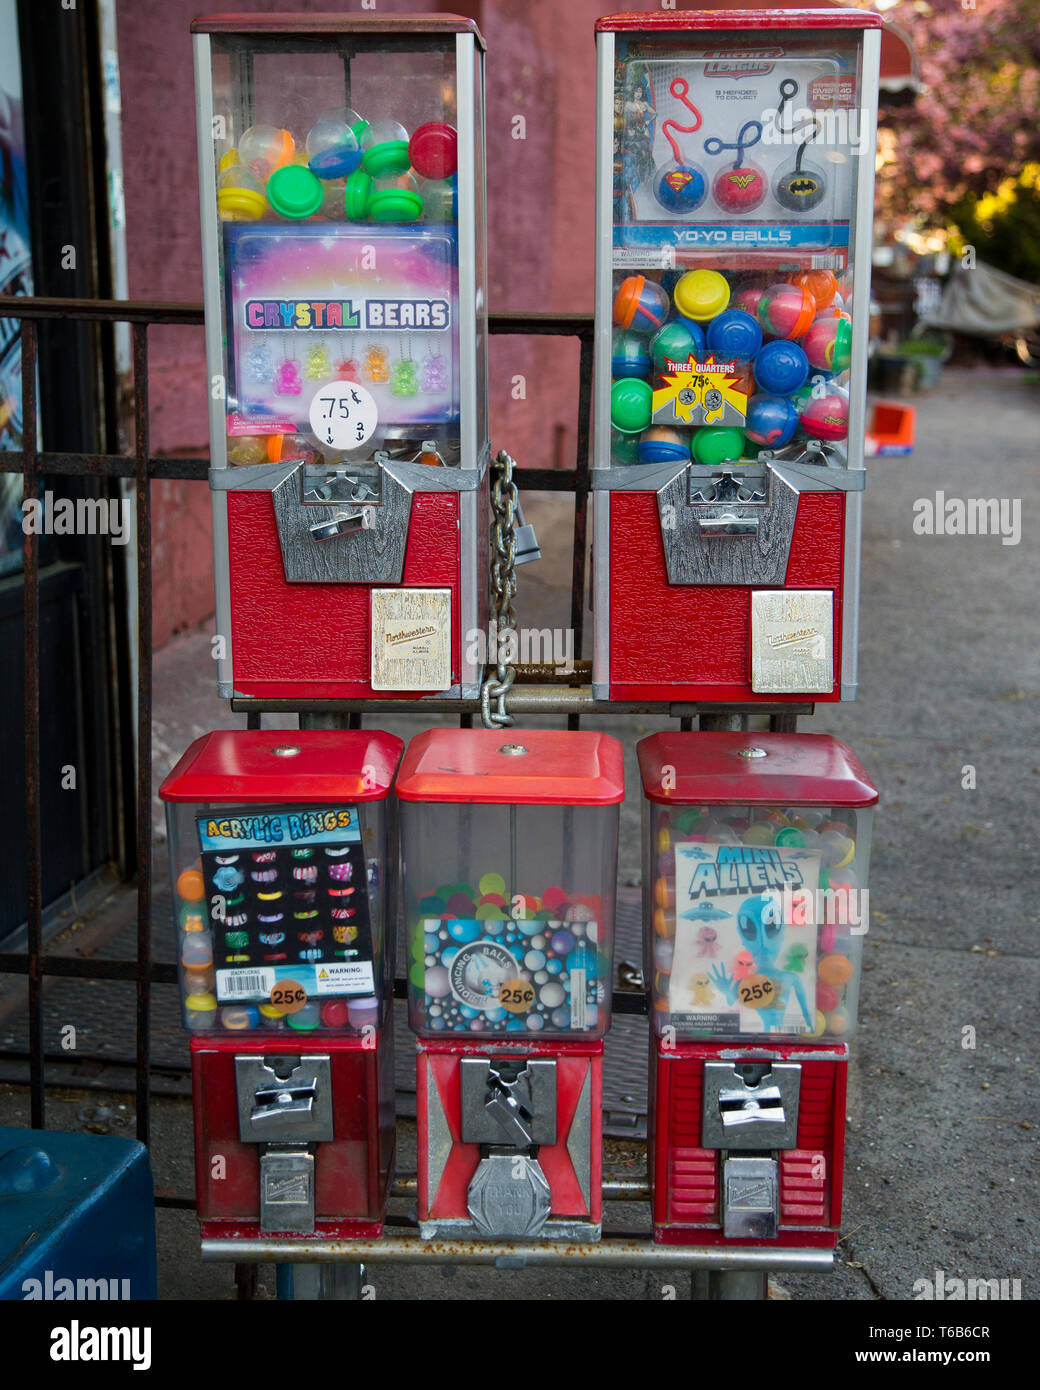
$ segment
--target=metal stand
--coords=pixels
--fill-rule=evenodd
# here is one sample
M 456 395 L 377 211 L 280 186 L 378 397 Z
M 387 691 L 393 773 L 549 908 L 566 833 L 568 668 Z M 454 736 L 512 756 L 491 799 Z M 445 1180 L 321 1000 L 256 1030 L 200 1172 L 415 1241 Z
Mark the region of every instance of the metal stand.
M 287 1301 L 309 1301 L 324 1300 L 357 1301 L 361 1299 L 365 1276 L 364 1264 L 346 1261 L 334 1263 L 300 1263 L 278 1264 L 276 1272 L 277 1299 Z

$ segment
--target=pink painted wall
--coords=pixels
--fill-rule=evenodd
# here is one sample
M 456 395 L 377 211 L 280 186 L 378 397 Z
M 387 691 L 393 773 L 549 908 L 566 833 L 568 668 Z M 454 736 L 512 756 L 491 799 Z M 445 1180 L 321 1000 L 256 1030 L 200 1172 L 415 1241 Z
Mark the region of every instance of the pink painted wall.
M 487 44 L 489 251 L 489 304 L 492 311 L 523 310 L 591 311 L 593 302 L 595 90 L 594 19 L 612 8 L 602 0 L 477 1 L 457 8 L 477 19 Z M 190 21 L 203 7 L 199 0 L 119 0 L 117 15 L 120 63 L 130 295 L 139 299 L 196 300 L 202 295 Z M 494 448 L 505 447 L 524 465 L 552 466 L 555 448 L 565 463 L 573 462 L 578 382 L 576 344 L 542 339 L 498 338 L 491 345 L 492 436 Z M 155 487 L 155 641 L 161 645 L 173 632 L 201 621 L 212 611 L 209 501 L 203 485 L 162 483 Z M 152 330 L 150 351 L 153 448 L 158 452 L 197 454 L 207 451 L 206 377 L 201 330 Z M 237 12 L 330 10 L 329 0 L 274 0 L 270 4 L 235 0 Z M 434 11 L 439 6 L 378 0 L 380 13 Z M 526 400 L 512 400 L 514 377 L 526 379 Z M 525 139 L 513 139 L 517 115 L 526 121 Z

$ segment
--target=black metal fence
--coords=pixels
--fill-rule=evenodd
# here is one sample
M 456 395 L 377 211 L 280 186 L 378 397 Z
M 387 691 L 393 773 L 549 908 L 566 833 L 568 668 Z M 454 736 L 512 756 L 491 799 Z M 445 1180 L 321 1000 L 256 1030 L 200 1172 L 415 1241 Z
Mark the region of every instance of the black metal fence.
M 155 325 L 203 326 L 202 305 L 52 298 L 5 299 L 0 317 L 20 320 L 23 406 L 23 451 L 0 451 L 0 473 L 23 474 L 23 498 L 35 498 L 41 479 L 51 476 L 133 480 L 136 506 L 137 668 L 135 851 L 126 857 L 136 866 L 137 938 L 135 959 L 102 960 L 44 953 L 43 937 L 43 846 L 41 838 L 40 685 L 40 537 L 32 531 L 25 533 L 23 557 L 25 674 L 24 687 L 26 871 L 26 951 L 0 953 L 0 973 L 27 976 L 28 1006 L 30 1123 L 38 1129 L 46 1126 L 43 985 L 45 976 L 132 982 L 136 985 L 136 1119 L 138 1139 L 147 1144 L 150 1136 L 150 1012 L 152 984 L 176 982 L 176 966 L 152 960 L 151 757 L 152 735 L 152 596 L 151 483 L 156 480 L 206 481 L 209 459 L 154 457 L 150 451 L 148 389 L 148 330 Z M 39 418 L 37 372 L 40 323 L 50 320 L 130 325 L 132 353 L 133 451 L 125 454 L 54 453 L 37 449 Z M 572 468 L 520 467 L 514 475 L 518 488 L 568 492 L 575 494 L 571 597 L 571 618 L 576 654 L 582 650 L 587 545 L 593 324 L 592 315 L 492 314 L 489 328 L 494 335 L 576 337 L 580 350 L 575 460 Z M 621 1012 L 645 1012 L 642 994 L 617 1000 Z M 569 714 L 568 722 L 576 728 L 580 715 Z M 249 723 L 258 725 L 259 716 L 250 713 Z

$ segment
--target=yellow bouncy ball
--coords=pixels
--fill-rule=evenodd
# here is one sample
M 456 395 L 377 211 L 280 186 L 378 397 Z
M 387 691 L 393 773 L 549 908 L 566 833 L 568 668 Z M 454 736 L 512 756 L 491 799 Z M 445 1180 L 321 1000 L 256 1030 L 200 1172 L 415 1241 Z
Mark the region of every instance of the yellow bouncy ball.
M 673 291 L 674 302 L 680 314 L 698 322 L 707 322 L 725 310 L 730 300 L 730 287 L 725 278 L 717 271 L 698 269 L 685 272 L 677 282 Z
M 659 852 L 667 852 L 671 847 L 671 838 L 669 828 L 663 827 L 658 831 L 657 847 Z

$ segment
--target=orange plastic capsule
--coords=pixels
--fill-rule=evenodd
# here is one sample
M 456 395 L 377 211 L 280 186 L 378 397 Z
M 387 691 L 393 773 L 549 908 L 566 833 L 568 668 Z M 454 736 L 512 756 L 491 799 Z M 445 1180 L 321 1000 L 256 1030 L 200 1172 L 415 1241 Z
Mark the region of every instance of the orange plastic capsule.
M 675 908 L 675 896 L 674 883 L 664 877 L 660 877 L 655 881 L 654 896 L 656 906 L 663 908 Z
M 182 899 L 189 902 L 197 902 L 203 899 L 205 892 L 205 884 L 203 875 L 200 869 L 190 868 L 181 872 L 177 880 L 177 892 Z
M 655 934 L 663 938 L 671 938 L 674 934 L 674 916 L 667 914 L 661 907 L 654 909 L 653 918 L 653 925 Z

